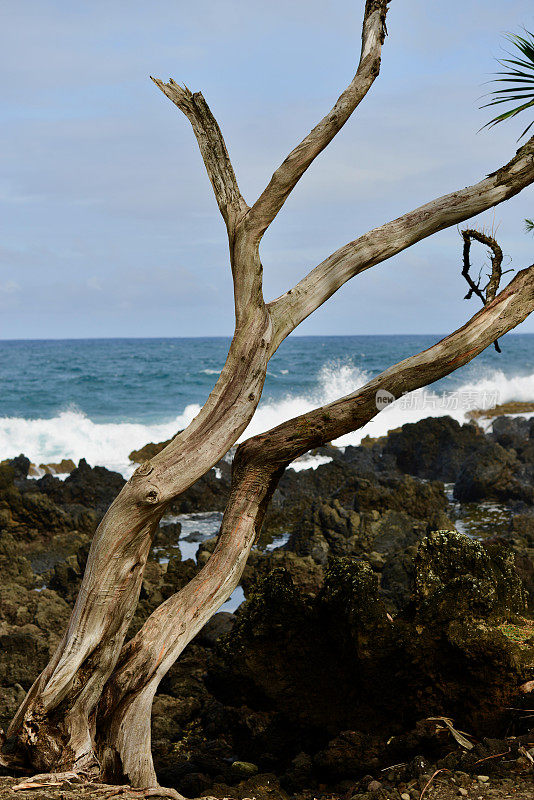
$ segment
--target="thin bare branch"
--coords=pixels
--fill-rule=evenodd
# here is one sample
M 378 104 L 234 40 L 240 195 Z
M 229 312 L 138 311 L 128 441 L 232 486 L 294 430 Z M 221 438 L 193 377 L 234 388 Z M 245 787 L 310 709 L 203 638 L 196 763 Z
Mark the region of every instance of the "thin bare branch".
M 466 229 L 461 232 L 464 241 L 463 250 L 463 264 L 462 275 L 466 280 L 470 288 L 464 299 L 470 299 L 474 293 L 481 299 L 484 305 L 494 299 L 500 284 L 502 273 L 502 267 L 503 255 L 502 250 L 495 238 L 481 231 L 474 229 Z M 473 239 L 487 246 L 492 252 L 491 260 L 492 270 L 491 275 L 487 284 L 484 288 L 480 289 L 480 277 L 477 283 L 473 279 L 470 274 L 470 253 L 471 241 Z M 495 350 L 500 354 L 501 350 L 497 339 L 494 343 Z
M 315 268 L 294 287 L 268 305 L 276 330 L 274 345 L 276 346 L 307 317 L 352 277 L 400 252 L 436 232 L 470 218 L 506 200 L 534 182 L 534 136 L 517 153 L 510 162 L 478 183 L 434 200 L 398 218 L 372 230 L 337 250 Z
M 167 84 L 152 76 L 153 81 L 158 87 L 187 117 L 192 125 L 217 202 L 231 238 L 237 222 L 246 212 L 248 207 L 240 192 L 237 181 L 220 128 L 203 96 L 200 92 L 193 93 L 186 87 L 181 87 L 171 78 Z
M 388 0 L 367 0 L 364 13 L 361 54 L 357 71 L 352 81 L 340 96 L 331 110 L 293 150 L 276 170 L 267 186 L 247 215 L 246 225 L 258 241 L 279 212 L 292 190 L 313 161 L 330 142 L 346 122 L 369 90 L 379 73 L 380 67 L 381 50 L 386 34 L 386 19 Z
M 465 229 L 461 233 L 464 240 L 463 257 L 463 267 L 462 274 L 468 282 L 470 290 L 465 299 L 470 299 L 473 293 L 477 294 L 484 304 L 494 299 L 500 284 L 502 273 L 503 252 L 495 238 L 489 235 L 475 229 Z M 470 247 L 472 238 L 473 239 L 487 246 L 492 252 L 491 260 L 492 270 L 489 282 L 483 290 L 474 282 L 469 274 L 470 265 L 469 260 Z

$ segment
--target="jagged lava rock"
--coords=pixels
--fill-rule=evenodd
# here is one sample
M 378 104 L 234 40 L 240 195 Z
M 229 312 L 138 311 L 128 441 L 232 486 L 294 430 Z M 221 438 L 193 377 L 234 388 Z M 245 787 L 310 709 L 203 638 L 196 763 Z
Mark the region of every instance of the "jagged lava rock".
M 383 453 L 394 457 L 400 470 L 422 478 L 442 480 L 446 482 L 454 482 L 465 459 L 482 445 L 485 440 L 482 430 L 473 424 L 461 425 L 450 416 L 426 418 L 416 423 L 404 424 L 399 432 L 390 432 L 384 444 Z

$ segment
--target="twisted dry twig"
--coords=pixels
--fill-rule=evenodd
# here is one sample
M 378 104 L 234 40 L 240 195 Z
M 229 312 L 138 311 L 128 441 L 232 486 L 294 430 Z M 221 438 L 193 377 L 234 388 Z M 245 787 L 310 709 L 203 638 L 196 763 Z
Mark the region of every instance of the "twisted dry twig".
M 470 299 L 474 293 L 481 299 L 484 306 L 485 305 L 495 299 L 502 275 L 502 268 L 503 254 L 501 248 L 495 239 L 491 236 L 475 229 L 466 229 L 460 233 L 464 239 L 463 252 L 463 263 L 462 274 L 470 287 L 465 299 Z M 491 260 L 492 270 L 488 283 L 482 290 L 480 287 L 480 276 L 476 283 L 469 274 L 470 266 L 469 254 L 470 255 L 471 240 L 475 240 L 487 246 L 492 252 Z M 501 352 L 498 340 L 495 340 L 494 345 L 497 352 Z

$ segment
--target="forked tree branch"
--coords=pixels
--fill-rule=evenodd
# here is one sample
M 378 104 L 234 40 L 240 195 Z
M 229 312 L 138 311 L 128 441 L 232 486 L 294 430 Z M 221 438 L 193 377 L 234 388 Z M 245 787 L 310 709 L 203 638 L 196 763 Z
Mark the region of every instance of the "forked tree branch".
M 104 751 L 118 753 L 125 772 L 133 782 L 153 775 L 150 745 L 150 710 L 154 694 L 162 678 L 188 643 L 239 583 L 250 549 L 258 534 L 267 505 L 286 466 L 306 451 L 360 428 L 378 414 L 382 406 L 377 403 L 377 392 L 384 389 L 398 399 L 403 393 L 423 387 L 445 376 L 472 360 L 495 340 L 524 320 L 534 309 L 534 265 L 517 274 L 507 287 L 463 326 L 430 348 L 391 367 L 353 393 L 332 403 L 285 422 L 271 430 L 248 440 L 238 448 L 233 466 L 231 491 L 216 548 L 205 567 L 181 590 L 156 609 L 133 639 L 124 646 L 116 669 L 105 690 L 99 711 L 106 723 L 102 726 L 110 738 L 104 743 Z M 134 723 L 144 730 L 134 749 L 128 739 L 127 729 Z
M 186 87 L 181 87 L 171 78 L 167 84 L 158 79 L 150 77 L 160 89 L 187 117 L 192 125 L 219 208 L 226 223 L 229 235 L 233 236 L 236 223 L 245 213 L 248 207 L 240 192 L 223 136 L 217 122 L 203 96 L 200 92 L 193 93 Z
M 434 233 L 470 218 L 512 197 L 534 181 L 534 136 L 517 153 L 510 162 L 478 183 L 434 200 L 387 223 L 370 231 L 334 252 L 291 289 L 268 305 L 275 327 L 275 335 L 273 344 L 276 348 L 283 339 L 345 283 L 359 273 L 389 258 Z
M 386 17 L 389 0 L 367 0 L 364 13 L 361 54 L 357 71 L 352 81 L 340 96 L 331 110 L 293 150 L 276 170 L 267 186 L 247 215 L 246 226 L 258 242 L 279 211 L 292 190 L 313 161 L 330 142 L 346 122 L 369 90 L 379 73 L 380 67 L 381 50 L 386 34 Z

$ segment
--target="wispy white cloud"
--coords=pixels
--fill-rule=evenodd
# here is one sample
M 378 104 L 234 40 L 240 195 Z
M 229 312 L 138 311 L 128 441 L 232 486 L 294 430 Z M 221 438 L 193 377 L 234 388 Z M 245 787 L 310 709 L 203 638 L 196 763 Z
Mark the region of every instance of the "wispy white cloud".
M 3 283 L 0 283 L 0 292 L 6 294 L 11 294 L 20 290 L 20 285 L 16 282 L 12 280 L 8 280 Z

